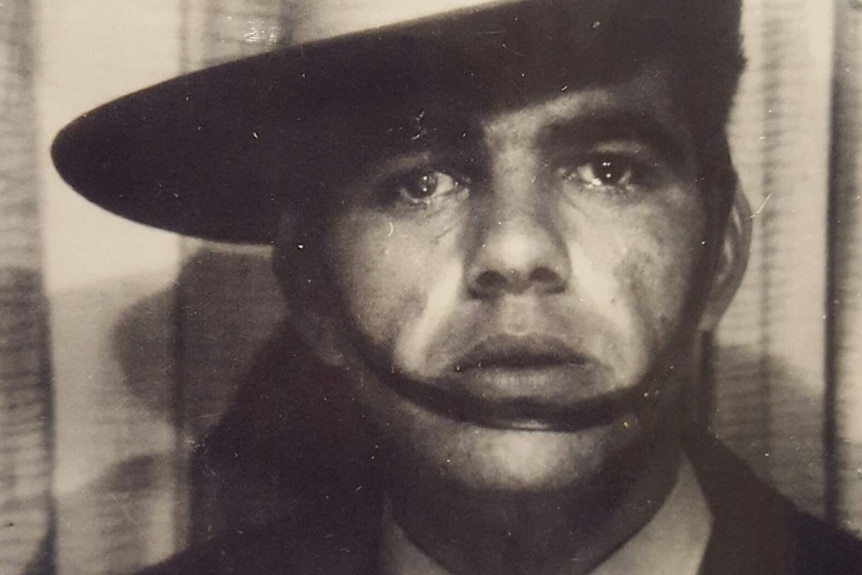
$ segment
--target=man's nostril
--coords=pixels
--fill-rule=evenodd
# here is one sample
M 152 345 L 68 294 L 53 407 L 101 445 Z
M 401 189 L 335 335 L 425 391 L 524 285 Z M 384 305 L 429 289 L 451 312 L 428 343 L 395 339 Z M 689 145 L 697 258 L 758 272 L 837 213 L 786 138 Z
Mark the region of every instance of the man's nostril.
M 559 286 L 563 283 L 559 274 L 548 268 L 544 267 L 539 267 L 531 272 L 529 279 L 531 283 L 540 284 L 546 286 Z
M 476 279 L 474 283 L 473 288 L 477 295 L 482 296 L 490 296 L 497 294 L 506 289 L 510 280 L 494 270 L 489 270 L 481 273 Z

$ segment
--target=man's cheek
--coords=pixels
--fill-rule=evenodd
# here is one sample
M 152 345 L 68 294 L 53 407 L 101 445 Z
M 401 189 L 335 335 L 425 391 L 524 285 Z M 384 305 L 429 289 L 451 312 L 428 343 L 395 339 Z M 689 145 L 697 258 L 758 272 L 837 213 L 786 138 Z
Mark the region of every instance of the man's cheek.
M 636 312 L 637 303 L 633 299 L 630 287 L 632 268 L 630 264 L 632 248 L 630 239 L 621 233 L 615 234 L 598 233 L 585 237 L 583 241 L 569 243 L 568 248 L 572 263 L 572 276 L 568 289 L 575 315 L 572 319 L 577 333 L 587 339 L 588 351 L 598 356 L 604 364 L 613 369 L 617 379 L 628 379 L 631 371 L 639 371 L 644 360 L 641 348 L 642 319 Z M 606 334 L 603 338 L 596 338 L 597 333 Z
M 438 306 L 443 306 L 445 298 L 433 292 L 433 284 L 440 279 L 440 273 L 431 273 L 431 269 L 439 269 L 439 265 L 429 262 L 428 257 L 414 239 L 397 234 L 393 236 L 375 234 L 348 245 L 341 265 L 346 278 L 341 287 L 348 302 L 352 319 L 361 332 L 375 343 L 391 351 L 404 332 L 415 331 L 418 323 L 422 332 L 421 317 Z
M 656 257 L 656 254 L 668 254 L 661 241 L 644 241 L 637 250 L 633 250 L 621 265 L 617 273 L 625 282 L 628 298 L 632 305 L 632 315 L 638 318 L 640 337 L 649 354 L 656 355 L 672 340 L 675 333 L 689 320 L 685 312 L 688 296 L 694 282 L 694 271 L 695 263 L 688 250 L 672 251 L 671 257 Z
M 350 316 L 346 320 L 351 321 L 359 332 L 378 346 L 389 348 L 398 331 L 398 326 L 404 317 L 404 313 L 419 306 L 416 295 L 409 282 L 398 282 L 394 277 L 388 282 L 367 281 L 353 284 L 346 290 L 345 298 L 349 303 Z M 388 270 L 381 269 L 375 273 L 386 274 Z
M 457 314 L 463 280 L 463 268 L 457 260 L 435 264 L 435 273 L 425 278 L 423 283 L 413 287 L 414 297 L 408 300 L 408 307 L 404 311 L 395 334 L 393 360 L 396 365 L 407 372 L 418 376 L 429 375 L 437 368 L 433 351 L 437 348 L 442 334 L 452 327 L 451 320 Z

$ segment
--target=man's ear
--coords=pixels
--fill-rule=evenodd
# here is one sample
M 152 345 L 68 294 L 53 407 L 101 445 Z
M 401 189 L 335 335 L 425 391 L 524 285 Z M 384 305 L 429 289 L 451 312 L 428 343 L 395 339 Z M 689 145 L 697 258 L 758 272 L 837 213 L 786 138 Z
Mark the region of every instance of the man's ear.
M 705 332 L 714 330 L 732 300 L 742 281 L 748 261 L 751 239 L 751 210 L 745 195 L 737 188 L 734 201 L 724 233 L 723 240 L 707 302 L 700 323 L 700 329 Z
M 309 237 L 301 232 L 298 223 L 298 217 L 294 214 L 283 213 L 280 221 L 277 239 L 273 251 L 273 270 L 282 292 L 287 307 L 287 321 L 291 323 L 296 331 L 303 340 L 326 365 L 339 366 L 344 363 L 344 356 L 340 347 L 336 321 L 331 315 L 322 311 L 327 307 L 321 303 L 324 298 L 324 290 L 329 289 L 322 280 L 322 264 L 319 260 L 322 250 L 317 246 L 312 245 Z

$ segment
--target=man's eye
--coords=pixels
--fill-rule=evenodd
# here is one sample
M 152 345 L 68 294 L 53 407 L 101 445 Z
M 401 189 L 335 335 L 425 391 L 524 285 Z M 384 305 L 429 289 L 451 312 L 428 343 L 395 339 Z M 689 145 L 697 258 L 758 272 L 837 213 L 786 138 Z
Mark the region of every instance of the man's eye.
M 404 202 L 412 206 L 427 206 L 432 202 L 460 191 L 462 187 L 462 182 L 452 175 L 438 170 L 429 170 L 427 171 L 414 172 L 402 177 L 398 178 L 394 185 L 397 201 Z
M 566 180 L 592 188 L 608 188 L 627 189 L 638 184 L 638 169 L 633 160 L 621 156 L 607 155 L 601 155 L 582 162 L 573 168 L 567 168 L 563 174 Z

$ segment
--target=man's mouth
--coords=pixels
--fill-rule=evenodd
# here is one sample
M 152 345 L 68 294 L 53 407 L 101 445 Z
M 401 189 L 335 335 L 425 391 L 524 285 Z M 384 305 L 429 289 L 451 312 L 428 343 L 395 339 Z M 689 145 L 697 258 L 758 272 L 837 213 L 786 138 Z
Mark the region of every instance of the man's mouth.
M 479 369 L 518 369 L 536 367 L 564 365 L 581 365 L 587 362 L 586 356 L 573 349 L 558 338 L 543 336 L 508 336 L 504 335 L 485 339 L 469 350 L 452 364 L 453 370 L 457 372 Z
M 412 402 L 428 410 L 452 419 L 491 428 L 548 431 L 571 431 L 610 422 L 623 412 L 630 409 L 633 394 L 613 389 L 609 381 L 609 372 L 597 361 L 556 337 L 536 335 L 524 336 L 501 335 L 482 340 L 455 360 L 445 374 L 431 380 L 416 379 L 403 374 L 397 374 L 396 391 Z

